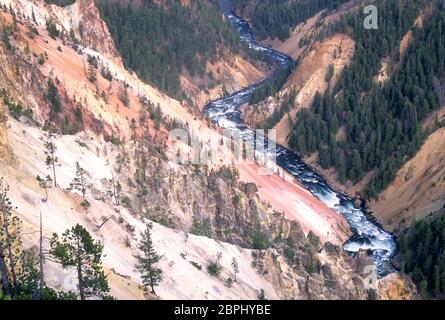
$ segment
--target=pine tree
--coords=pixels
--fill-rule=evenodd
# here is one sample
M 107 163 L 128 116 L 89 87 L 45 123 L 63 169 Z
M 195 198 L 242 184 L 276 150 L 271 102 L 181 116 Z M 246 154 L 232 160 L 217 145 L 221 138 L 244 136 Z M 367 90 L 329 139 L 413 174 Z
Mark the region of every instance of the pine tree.
M 10 13 L 13 19 L 13 22 L 14 30 L 17 31 L 17 14 L 15 10 L 13 9 L 11 3 L 9 8 L 10 12 Z
M 38 297 L 41 299 L 43 295 L 43 291 L 45 286 L 44 271 L 45 253 L 44 255 L 43 242 L 44 239 L 43 234 L 43 223 L 42 214 L 40 211 L 39 218 L 39 274 L 39 284 Z
M 2 42 L 6 49 L 10 50 L 12 47 L 10 40 L 9 31 L 7 27 L 3 25 L 1 33 L 1 38 Z
M 329 84 L 330 84 L 332 77 L 333 79 L 335 68 L 334 70 L 334 66 L 333 64 L 329 64 L 325 79 L 325 81 Z
M 86 212 L 91 205 L 89 201 L 86 199 L 86 195 L 88 190 L 90 187 L 89 182 L 88 184 L 87 178 L 88 172 L 80 166 L 79 162 L 76 161 L 76 168 L 75 177 L 71 183 L 70 182 L 70 186 L 67 190 L 71 191 L 74 190 L 80 191 L 83 197 L 83 200 L 80 205 L 84 208 L 85 212 Z
M 20 258 L 20 271 L 18 278 L 19 285 L 18 289 L 14 291 L 13 299 L 22 300 L 36 299 L 38 300 L 43 299 L 43 291 L 45 288 L 43 283 L 41 289 L 39 286 L 39 279 L 43 276 L 36 267 L 37 261 L 33 253 L 29 250 L 24 250 Z
M 112 168 L 111 172 L 112 180 L 111 178 L 112 187 L 111 194 L 115 201 L 115 205 L 118 206 L 120 205 L 120 201 L 122 188 L 120 183 L 118 182 L 120 181 L 116 181 L 114 175 L 114 171 Z
M 54 83 L 51 79 L 49 79 L 47 85 L 48 83 L 48 90 L 46 96 L 47 101 L 49 102 L 51 109 L 52 113 L 60 113 L 62 108 L 60 96 L 57 88 Z
M 51 248 L 50 253 L 63 268 L 75 267 L 77 271 L 78 287 L 81 301 L 93 296 L 105 298 L 110 290 L 108 283 L 107 278 L 102 269 L 102 263 L 101 258 L 103 250 L 103 246 L 99 241 L 95 241 L 89 232 L 82 226 L 78 224 L 63 233 L 61 238 L 55 233 L 50 242 Z
M 135 266 L 137 270 L 141 273 L 143 287 L 146 292 L 150 289 L 152 294 L 156 294 L 154 288 L 159 285 L 162 280 L 162 270 L 155 265 L 160 261 L 161 257 L 156 252 L 151 238 L 152 222 L 147 225 L 145 232 L 141 234 L 142 238 L 137 247 L 140 250 L 141 254 L 135 256 L 136 261 Z
M 36 25 L 37 23 L 37 21 L 35 16 L 34 7 L 32 7 L 32 20 Z
M 265 300 L 266 300 L 265 293 L 264 289 L 259 289 L 261 290 L 257 291 L 257 296 L 258 300 L 262 301 Z
M 43 202 L 46 202 L 48 199 L 48 188 L 51 188 L 53 182 L 52 178 L 48 175 L 44 178 L 43 178 L 38 175 L 37 174 L 36 180 L 39 184 L 40 188 L 41 188 L 44 190 L 45 194 L 45 198 L 41 200 L 43 200 Z
M 75 297 L 72 292 L 59 292 L 46 286 L 44 276 L 43 264 L 46 259 L 46 255 L 43 249 L 43 232 L 42 217 L 40 213 L 40 221 L 39 254 L 38 258 L 29 250 L 22 250 L 21 243 L 21 231 L 19 227 L 21 221 L 16 217 L 10 217 L 13 222 L 8 225 L 13 227 L 9 237 L 3 236 L 3 232 L 0 237 L 0 263 L 1 285 L 3 289 L 3 294 L 14 300 L 28 300 L 32 299 L 51 300 L 73 300 Z M 14 250 L 10 250 L 8 244 L 12 242 Z M 5 241 L 7 245 L 3 244 L 3 239 L 11 239 L 11 241 Z M 15 273 L 16 282 L 10 281 L 10 277 L 14 278 Z M 0 198 L 5 199 L 5 191 Z M 9 269 L 6 262 L 9 261 Z M 0 226 L 4 229 L 5 225 Z M 4 248 L 7 249 L 5 254 Z
M 31 299 L 35 298 L 35 294 L 38 288 L 38 280 L 40 276 L 38 270 L 36 270 L 33 257 L 28 251 L 22 250 L 20 219 L 12 214 L 13 205 L 8 195 L 9 186 L 5 185 L 2 177 L 0 181 L 0 265 L 1 285 L 4 295 L 16 300 Z
M 160 127 L 162 119 L 162 114 L 160 105 L 158 104 L 155 110 L 154 119 L 153 118 L 154 123 L 154 127 L 156 130 L 160 130 Z
M 75 177 L 71 183 L 70 184 L 69 190 L 75 190 L 80 191 L 85 201 L 86 197 L 86 194 L 89 188 L 89 185 L 87 179 L 88 172 L 80 166 L 79 162 L 77 160 L 76 162 L 76 168 Z
M 46 28 L 51 38 L 55 39 L 60 35 L 60 31 L 58 29 L 56 24 L 53 19 L 48 19 L 46 22 Z
M 119 98 L 124 105 L 124 106 L 129 107 L 130 102 L 129 95 L 127 89 L 127 85 L 125 84 L 121 84 L 119 91 Z
M 434 294 L 436 297 L 440 296 L 441 290 L 441 284 L 440 273 L 440 269 L 439 265 L 436 265 L 434 268 L 433 278 L 434 282 Z
M 2 288 L 4 295 L 9 296 L 11 295 L 11 286 L 8 275 L 8 272 L 6 260 L 6 256 L 4 252 L 4 244 L 2 238 L 0 238 L 0 270 L 1 282 Z
M 93 65 L 90 64 L 87 70 L 87 77 L 90 82 L 95 83 L 97 80 L 97 72 Z
M 9 272 L 4 273 L 7 275 L 10 274 L 12 279 L 12 287 L 16 289 L 18 285 L 17 278 L 17 261 L 20 254 L 21 239 L 20 238 L 20 220 L 12 214 L 13 207 L 8 195 L 9 190 L 9 186 L 4 184 L 3 178 L 0 178 L 0 242 L 4 242 L 2 245 L 2 251 L 6 249 L 6 252 L 0 252 L 3 257 L 7 257 Z M 2 276 L 4 272 L 2 269 Z
M 46 140 L 44 145 L 46 158 L 45 162 L 48 168 L 48 169 L 52 169 L 54 183 L 54 187 L 58 188 L 57 187 L 56 170 L 55 168 L 59 161 L 57 155 L 56 156 L 57 148 L 57 147 L 54 141 L 54 134 L 48 132 L 45 136 Z
M 422 280 L 420 283 L 419 287 L 419 291 L 421 295 L 424 299 L 428 299 L 429 297 L 428 288 L 428 284 L 427 280 Z
M 231 265 L 232 265 L 234 274 L 234 281 L 237 282 L 237 275 L 239 272 L 239 266 L 237 260 L 233 257 Z

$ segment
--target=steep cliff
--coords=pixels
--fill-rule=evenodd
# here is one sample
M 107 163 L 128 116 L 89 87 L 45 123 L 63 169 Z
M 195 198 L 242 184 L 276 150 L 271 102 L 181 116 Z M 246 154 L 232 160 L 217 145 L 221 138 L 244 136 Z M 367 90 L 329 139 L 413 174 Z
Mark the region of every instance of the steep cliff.
M 382 193 L 376 201 L 372 201 L 370 206 L 376 217 L 386 226 L 392 230 L 398 231 L 405 228 L 415 222 L 430 215 L 438 213 L 445 205 L 445 129 L 441 128 L 430 136 L 429 136 L 415 157 L 410 160 L 399 170 L 393 183 L 386 189 Z
M 60 32 L 63 32 L 66 37 L 72 37 L 76 39 L 75 42 L 80 44 L 85 47 L 90 48 L 98 52 L 111 59 L 116 59 L 116 63 L 120 61 L 120 57 L 115 47 L 113 40 L 110 36 L 107 26 L 100 18 L 99 12 L 93 0 L 79 0 L 70 5 L 63 7 L 58 6 L 54 4 L 49 5 L 42 0 L 31 1 L 25 0 L 5 0 L 1 2 L 8 6 L 10 5 L 30 19 L 35 20 L 36 24 L 45 27 L 47 20 L 51 20 L 57 24 Z
M 296 299 L 352 298 L 365 299 L 371 296 L 384 296 L 383 292 L 367 285 L 367 274 L 363 267 L 373 265 L 363 254 L 348 258 L 339 247 L 349 235 L 345 220 L 327 207 L 294 182 L 276 175 L 260 179 L 252 174 L 252 166 L 237 166 L 223 165 L 218 161 L 211 165 L 179 165 L 170 161 L 168 156 L 180 149 L 190 149 L 188 145 L 168 139 L 168 130 L 177 127 L 200 133 L 201 146 L 212 140 L 222 149 L 213 148 L 214 152 L 227 156 L 227 150 L 221 147 L 221 134 L 192 115 L 184 105 L 143 82 L 125 68 L 106 46 L 94 48 L 94 42 L 77 43 L 74 37 L 63 38 L 38 20 L 38 16 L 49 18 L 51 10 L 67 10 L 44 5 L 41 1 L 18 1 L 11 7 L 26 11 L 26 15 L 6 8 L 0 12 L 1 31 L 6 30 L 0 44 L 0 81 L 2 113 L 0 131 L 0 151 L 5 163 L 0 168 L 1 175 L 10 186 L 10 198 L 14 205 L 14 212 L 23 222 L 24 228 L 33 231 L 23 235 L 25 248 L 34 248 L 37 242 L 38 212 L 42 212 L 44 234 L 60 233 L 77 223 L 84 225 L 104 246 L 104 269 L 109 279 L 113 295 L 122 299 L 141 299 L 154 297 L 144 295 L 140 287 L 140 276 L 134 270 L 135 244 L 147 221 L 154 221 L 153 236 L 156 250 L 164 256 L 159 265 L 164 271 L 164 279 L 157 291 L 161 299 L 255 299 L 262 288 L 267 298 Z M 57 186 L 49 187 L 47 199 L 35 177 L 49 174 L 44 151 L 48 131 L 53 131 L 58 161 L 56 168 Z M 45 265 L 46 282 L 54 288 L 77 290 L 70 271 L 48 261 Z M 79 192 L 68 190 L 76 171 L 76 161 L 85 169 L 88 185 L 85 197 L 91 205 L 87 208 L 81 205 L 83 197 Z M 223 273 L 216 277 L 207 272 L 207 266 L 218 258 Z M 238 259 L 240 271 L 234 284 L 231 260 Z M 286 192 L 292 193 L 294 205 L 285 207 Z M 271 192 L 271 186 L 281 188 L 282 198 Z M 109 37 L 102 42 L 112 44 Z
M 261 80 L 267 76 L 269 72 L 268 67 L 265 63 L 253 63 L 251 58 L 244 54 L 235 54 L 227 52 L 223 57 L 214 63 L 209 62 L 206 66 L 206 76 L 202 77 L 191 77 L 188 73 L 184 73 L 180 76 L 181 86 L 197 107 L 201 110 L 205 107 L 208 102 L 212 101 L 231 94 L 240 90 L 245 87 L 255 83 Z
M 253 127 L 262 126 L 274 127 L 277 131 L 277 141 L 283 145 L 287 145 L 288 138 L 292 124 L 296 117 L 297 112 L 304 108 L 309 108 L 317 92 L 324 93 L 328 87 L 335 86 L 338 77 L 349 62 L 355 51 L 355 43 L 348 35 L 338 34 L 320 42 L 316 42 L 312 45 L 305 48 L 305 52 L 300 58 L 299 63 L 278 94 L 263 101 L 255 105 L 252 105 L 244 109 L 243 115 L 247 123 Z M 289 96 L 292 96 L 291 101 L 284 103 Z

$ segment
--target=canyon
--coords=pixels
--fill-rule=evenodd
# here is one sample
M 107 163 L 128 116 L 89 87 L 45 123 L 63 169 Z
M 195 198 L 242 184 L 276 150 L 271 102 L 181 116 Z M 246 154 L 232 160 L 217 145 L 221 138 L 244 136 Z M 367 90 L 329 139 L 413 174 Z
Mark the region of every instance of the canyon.
M 277 172 L 268 176 L 260 176 L 261 164 L 231 164 L 231 149 L 211 147 L 221 163 L 228 160 L 229 165 L 192 166 L 175 164 L 165 158 L 180 149 L 187 154 L 191 153 L 190 147 L 167 137 L 173 121 L 199 135 L 201 146 L 229 145 L 220 130 L 186 105 L 144 82 L 133 72 L 126 69 L 110 34 L 92 0 L 79 0 L 74 4 L 63 8 L 36 0 L 0 0 L 6 9 L 2 9 L 0 23 L 16 29 L 11 35 L 12 50 L 0 44 L 0 87 L 9 93 L 0 102 L 0 136 L 1 174 L 11 187 L 9 195 L 15 207 L 14 212 L 23 222 L 23 229 L 29 231 L 23 238 L 24 247 L 35 250 L 38 238 L 33 232 L 39 227 L 39 212 L 43 216 L 44 234 L 60 233 L 77 223 L 81 223 L 104 244 L 103 262 L 113 296 L 119 299 L 256 299 L 261 288 L 268 299 L 409 299 L 417 297 L 416 287 L 401 273 L 392 273 L 381 278 L 373 289 L 367 286 L 368 267 L 374 263 L 364 251 L 358 251 L 354 257 L 346 255 L 341 246 L 352 236 L 348 220 L 310 191 L 293 173 Z M 333 82 L 354 53 L 354 42 L 346 36 L 337 35 L 308 49 L 307 62 L 297 68 L 284 87 L 298 86 L 302 107 L 308 107 L 313 94 L 329 85 L 323 80 L 329 65 L 334 64 Z M 207 66 L 210 71 L 220 70 L 220 84 L 206 93 L 199 89 L 199 81 L 182 74 L 181 82 L 202 111 L 208 102 L 236 93 L 272 74 L 270 67 L 258 65 L 239 54 Z M 147 221 L 153 221 L 153 238 L 156 250 L 163 255 L 159 264 L 165 277 L 157 289 L 157 296 L 144 293 L 140 285 L 140 276 L 134 269 L 135 245 Z M 58 153 L 57 180 L 60 187 L 51 188 L 46 202 L 34 177 L 47 175 L 44 148 L 46 129 L 63 124 L 71 133 L 55 132 Z M 76 290 L 73 274 L 51 261 L 44 264 L 47 284 L 57 289 Z M 91 187 L 87 197 L 91 205 L 87 211 L 80 205 L 82 194 L 66 190 L 74 176 L 76 160 L 86 170 Z M 60 94 L 63 112 L 54 119 L 46 94 L 48 80 L 52 80 Z M 80 44 L 73 45 L 71 40 L 50 37 L 45 25 L 49 17 L 68 35 L 72 29 Z M 112 82 L 99 71 L 95 83 L 88 78 L 88 56 L 95 56 L 100 66 L 112 73 Z M 206 272 L 206 266 L 221 254 L 222 275 L 215 277 Z M 118 203 L 109 195 L 115 179 L 121 184 L 124 203 Z M 7 116 L 11 101 L 22 106 L 23 110 L 32 110 L 32 115 Z M 160 124 L 146 115 L 149 106 L 159 106 L 162 114 Z M 231 259 L 237 259 L 240 269 L 236 282 L 229 286 L 225 280 L 233 277 Z M 191 234 L 190 229 L 207 225 L 206 236 Z M 145 182 L 148 191 L 141 196 L 138 178 Z M 128 94 L 128 107 L 121 100 L 122 89 Z M 259 235 L 261 240 L 274 245 L 258 248 Z M 288 129 L 281 123 L 280 136 L 285 137 Z M 315 55 L 324 63 L 309 65 Z M 136 175 L 143 164 L 146 171 L 142 177 Z M 80 110 L 82 120 L 76 123 L 76 110 Z M 259 122 L 251 111 L 252 126 Z M 430 144 L 443 140 L 438 135 Z M 14 8 L 16 15 L 15 19 L 8 8 Z M 282 51 L 292 56 L 291 49 Z M 414 177 L 423 175 L 415 171 Z

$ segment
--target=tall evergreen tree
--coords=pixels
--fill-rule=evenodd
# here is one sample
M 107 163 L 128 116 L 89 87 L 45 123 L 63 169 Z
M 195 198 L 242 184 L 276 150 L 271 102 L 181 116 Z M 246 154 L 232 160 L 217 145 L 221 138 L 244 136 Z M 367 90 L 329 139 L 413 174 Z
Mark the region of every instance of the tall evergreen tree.
M 42 201 L 46 202 L 48 199 L 48 189 L 52 187 L 53 182 L 52 178 L 48 175 L 44 178 L 43 178 L 38 175 L 37 174 L 36 180 L 38 183 L 41 189 L 43 189 L 45 193 L 45 197 Z
M 137 247 L 141 253 L 135 256 L 136 261 L 135 266 L 137 270 L 141 273 L 143 287 L 146 292 L 150 289 L 152 294 L 155 294 L 155 287 L 159 285 L 162 280 L 162 270 L 156 266 L 161 258 L 155 250 L 151 237 L 152 223 L 149 223 L 144 231 L 141 235 L 142 238 Z
M 50 105 L 52 113 L 57 113 L 61 112 L 62 106 L 60 96 L 57 88 L 53 81 L 50 78 L 47 83 L 48 87 L 48 90 L 46 94 L 46 98 Z
M 77 271 L 77 276 L 80 299 L 84 300 L 88 297 L 94 296 L 101 297 L 107 297 L 110 290 L 108 283 L 107 278 L 102 269 L 102 263 L 101 259 L 103 250 L 103 246 L 99 241 L 95 241 L 89 232 L 82 226 L 78 224 L 77 225 L 65 231 L 60 238 L 57 234 L 54 234 L 50 242 L 51 248 L 50 253 L 64 268 L 75 267 Z
M 54 183 L 54 187 L 57 187 L 56 170 L 56 166 L 59 162 L 57 155 L 56 156 L 57 150 L 57 146 L 54 141 L 54 134 L 48 132 L 45 136 L 45 140 L 44 148 L 45 148 L 44 152 L 46 156 L 45 162 L 48 168 L 48 169 L 52 169 L 53 179 Z
M 73 180 L 70 184 L 69 190 L 75 190 L 80 191 L 82 195 L 85 200 L 86 196 L 86 195 L 89 188 L 89 184 L 87 178 L 88 173 L 85 169 L 81 167 L 78 161 L 77 160 L 75 165 L 76 167 L 75 176 Z
M 20 233 L 20 220 L 12 214 L 13 207 L 8 195 L 9 190 L 9 186 L 4 184 L 3 178 L 0 178 L 0 240 L 3 244 L 2 249 L 4 257 L 7 257 L 9 272 L 12 280 L 10 285 L 14 288 L 18 287 L 17 275 L 18 273 L 18 266 L 17 261 L 20 254 L 20 250 L 19 248 L 21 244 Z M 7 277 L 8 273 L 6 273 Z
M 237 275 L 239 272 L 239 266 L 237 260 L 234 258 L 233 257 L 231 264 L 233 269 L 234 275 L 234 280 L 236 283 L 237 279 Z

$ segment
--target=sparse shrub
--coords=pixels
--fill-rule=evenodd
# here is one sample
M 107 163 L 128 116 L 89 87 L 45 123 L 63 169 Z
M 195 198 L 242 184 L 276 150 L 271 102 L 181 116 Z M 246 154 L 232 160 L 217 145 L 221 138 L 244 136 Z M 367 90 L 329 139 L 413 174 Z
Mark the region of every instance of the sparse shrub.
M 87 60 L 88 64 L 95 68 L 96 69 L 98 69 L 98 60 L 96 56 L 88 54 L 87 56 Z
M 209 263 L 207 267 L 207 270 L 209 274 L 213 276 L 218 278 L 220 275 L 222 271 L 222 267 L 220 265 L 220 261 L 222 258 L 222 252 L 218 252 L 216 256 L 216 257 L 215 261 Z
M 45 96 L 46 99 L 49 103 L 52 111 L 56 113 L 61 112 L 62 106 L 60 96 L 57 88 L 53 81 L 51 79 L 47 81 L 48 86 L 48 90 Z
M 91 205 L 89 201 L 85 199 L 80 203 L 80 204 L 86 212 L 88 209 Z
M 1 98 L 2 96 L 4 105 L 6 105 L 11 115 L 14 119 L 19 120 L 22 115 L 25 116 L 31 120 L 33 119 L 33 111 L 30 109 L 24 109 L 22 105 L 11 100 L 9 96 L 7 91 L 3 88 L 0 92 L 0 96 Z
M 92 66 L 90 65 L 87 70 L 87 76 L 88 80 L 92 83 L 95 83 L 97 80 L 97 76 L 96 69 Z
M 112 134 L 109 138 L 109 142 L 116 146 L 117 146 L 121 144 L 122 144 L 122 140 L 118 137 L 116 136 L 114 132 L 112 132 Z
M 131 248 L 131 241 L 129 237 L 127 236 L 129 235 L 127 235 L 124 240 L 124 243 L 127 248 Z
M 172 227 L 173 223 L 171 219 L 171 218 L 164 216 L 160 216 L 162 217 L 157 217 L 153 218 L 153 221 L 162 225 L 168 228 Z
M 259 289 L 261 290 L 257 291 L 257 296 L 258 300 L 264 301 L 265 299 L 266 301 L 265 293 L 264 289 Z
M 134 233 L 135 229 L 135 227 L 128 223 L 126 225 L 126 230 L 131 233 Z
M 283 254 L 286 259 L 290 262 L 293 261 L 294 257 L 295 257 L 295 253 L 293 249 L 288 246 L 285 246 L 283 250 Z
M 129 188 L 134 188 L 135 186 L 131 179 L 132 178 L 128 178 L 127 180 L 127 184 Z
M 212 235 L 210 220 L 208 219 L 206 219 L 202 222 L 194 221 L 194 222 L 190 230 L 190 233 L 194 235 L 201 236 L 209 237 L 209 239 Z
M 88 149 L 87 145 L 85 143 L 78 139 L 77 138 L 75 142 L 80 146 Z
M 101 70 L 101 75 L 106 79 L 111 82 L 113 79 L 113 77 L 109 69 L 104 67 L 102 67 Z
M 202 266 L 198 263 L 194 261 L 190 261 L 190 262 L 196 269 L 201 270 L 202 270 Z
M 22 106 L 19 104 L 9 103 L 11 104 L 7 104 L 9 111 L 12 117 L 16 119 L 17 121 L 21 117 L 23 110 Z
M 37 62 L 38 62 L 39 65 L 43 65 L 45 63 L 45 59 L 44 55 L 40 55 Z
M 270 243 L 268 239 L 266 234 L 262 232 L 260 226 L 256 227 L 251 237 L 252 241 L 252 245 L 254 249 L 261 250 L 263 250 L 269 247 L 270 245 Z
M 312 260 L 310 262 L 304 265 L 305 271 L 310 274 L 313 273 L 315 273 L 315 266 Z
M 207 267 L 207 272 L 212 276 L 218 278 L 220 275 L 222 271 L 222 267 L 216 262 L 211 262 Z
M 130 101 L 129 95 L 126 87 L 124 85 L 124 87 L 120 89 L 119 98 L 121 102 L 122 102 L 125 107 L 129 107 Z
M 60 35 L 60 31 L 57 28 L 56 24 L 52 19 L 48 19 L 46 22 L 46 28 L 51 38 L 55 39 Z
M 121 200 L 122 205 L 127 208 L 131 208 L 131 199 L 126 195 L 124 195 Z
M 316 261 L 314 248 L 313 246 L 308 244 L 304 247 L 304 251 L 308 254 L 310 258 L 308 262 L 304 265 L 304 267 L 307 273 L 315 273 L 316 271 Z

